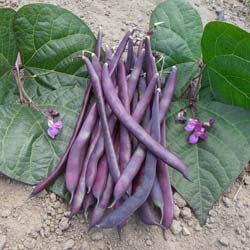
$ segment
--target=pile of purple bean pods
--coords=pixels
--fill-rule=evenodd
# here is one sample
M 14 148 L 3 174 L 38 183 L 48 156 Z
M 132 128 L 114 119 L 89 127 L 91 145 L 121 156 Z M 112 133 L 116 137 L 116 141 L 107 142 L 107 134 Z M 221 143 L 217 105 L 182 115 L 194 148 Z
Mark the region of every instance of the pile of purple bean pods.
M 177 68 L 173 66 L 164 83 L 157 72 L 155 60 L 151 48 L 150 39 L 147 35 L 135 46 L 133 38 L 133 31 L 127 32 L 114 53 L 108 47 L 105 52 L 105 63 L 100 63 L 102 37 L 101 30 L 98 34 L 95 53 L 91 53 L 91 59 L 82 55 L 80 57 L 86 65 L 90 78 L 84 97 L 81 111 L 72 136 L 67 148 L 58 165 L 50 175 L 33 189 L 31 196 L 36 195 L 51 184 L 63 173 L 65 174 L 65 181 L 67 189 L 71 194 L 70 210 L 72 216 L 83 210 L 85 215 L 89 217 L 89 228 L 97 227 L 104 228 L 116 227 L 119 233 L 127 222 L 129 217 L 136 212 L 143 223 L 150 225 L 157 225 L 167 230 L 171 226 L 173 219 L 173 199 L 168 167 L 172 167 L 181 173 L 184 177 L 188 178 L 187 169 L 183 161 L 166 148 L 165 123 L 165 118 L 170 106 L 176 85 Z

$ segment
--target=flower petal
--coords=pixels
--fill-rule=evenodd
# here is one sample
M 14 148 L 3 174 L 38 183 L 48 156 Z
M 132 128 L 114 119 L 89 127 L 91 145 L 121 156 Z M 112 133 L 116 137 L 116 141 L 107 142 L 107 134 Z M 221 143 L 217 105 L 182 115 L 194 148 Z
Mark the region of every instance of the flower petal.
M 200 137 L 196 135 L 198 134 L 194 133 L 190 135 L 188 140 L 190 144 L 196 144 L 198 142 L 199 138 Z
M 63 126 L 63 122 L 62 121 L 58 121 L 54 123 L 53 127 L 59 129 L 61 129 Z
M 208 138 L 207 134 L 205 132 L 201 132 L 199 135 L 199 137 L 203 139 L 203 140 L 207 140 Z
M 48 119 L 48 125 L 51 129 L 52 128 L 54 127 L 54 123 L 52 118 L 50 116 Z
M 49 136 L 53 139 L 59 134 L 60 130 L 56 128 L 48 128 L 47 132 Z
M 215 119 L 211 118 L 209 121 L 210 127 L 212 127 L 215 123 Z
M 192 119 L 192 118 L 188 120 L 188 124 L 185 126 L 185 130 L 188 132 L 190 132 L 194 130 L 196 125 L 199 124 L 199 121 L 195 119 Z

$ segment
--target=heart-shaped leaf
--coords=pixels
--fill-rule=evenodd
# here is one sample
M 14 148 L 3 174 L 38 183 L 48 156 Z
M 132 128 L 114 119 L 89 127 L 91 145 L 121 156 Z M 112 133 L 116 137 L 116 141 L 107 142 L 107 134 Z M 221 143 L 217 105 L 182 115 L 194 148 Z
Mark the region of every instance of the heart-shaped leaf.
M 19 10 L 15 18 L 14 28 L 18 45 L 27 76 L 36 76 L 34 81 L 32 82 L 33 90 L 41 94 L 44 89 L 54 90 L 63 86 L 72 86 L 72 84 L 83 84 L 86 74 L 85 67 L 81 61 L 75 58 L 84 50 L 93 51 L 95 46 L 95 38 L 93 34 L 81 19 L 66 10 L 50 4 L 32 4 L 25 6 Z
M 224 102 L 228 104 L 240 106 L 246 108 L 250 108 L 250 70 L 249 72 L 250 64 L 250 34 L 243 30 L 233 25 L 220 22 L 212 22 L 207 24 L 205 28 L 202 40 L 202 51 L 204 63 L 208 66 L 206 72 L 208 79 L 209 88 L 215 100 Z
M 199 67 L 198 66 L 201 55 L 200 48 L 200 43 L 203 29 L 201 19 L 197 12 L 189 3 L 184 0 L 167 0 L 157 6 L 157 8 L 152 13 L 150 21 L 150 29 L 154 32 L 151 38 L 152 49 L 157 52 L 165 58 L 164 64 L 162 59 L 160 60 L 158 65 L 160 69 L 163 63 L 163 68 L 168 68 L 174 65 L 178 65 L 178 83 L 175 95 L 178 97 L 181 96 L 186 89 L 188 85 L 198 71 Z
M 83 21 L 66 10 L 56 6 L 47 4 L 32 4 L 22 7 L 17 13 L 10 11 L 6 16 L 6 20 L 0 24 L 0 42 L 7 46 L 6 40 L 9 40 L 9 49 L 5 47 L 0 53 L 0 62 L 3 66 L 0 70 L 4 77 L 0 77 L 0 142 L 0 171 L 9 177 L 25 183 L 34 185 L 43 179 L 55 168 L 69 141 L 78 115 L 86 86 L 87 76 L 83 63 L 75 57 L 84 50 L 93 51 L 96 41 L 93 34 Z M 60 112 L 60 119 L 64 124 L 62 132 L 54 141 L 47 136 L 47 121 L 45 117 L 28 106 L 18 104 L 18 94 L 13 69 L 18 49 L 20 52 L 23 66 L 24 82 L 25 89 L 33 100 L 43 109 L 54 108 Z M 51 188 L 58 194 L 65 197 L 64 181 L 62 177 Z M 12 51 L 9 55 L 6 51 Z
M 14 34 L 13 27 L 14 17 L 16 13 L 13 9 L 0 9 L 0 104 L 8 102 L 10 96 L 13 96 L 13 92 L 15 87 L 16 87 L 14 79 L 15 80 L 12 70 L 14 64 L 17 56 L 17 47 Z
M 214 118 L 216 122 L 214 126 L 207 131 L 208 141 L 201 141 L 195 145 L 189 145 L 187 139 L 189 135 L 184 129 L 184 124 L 176 124 L 175 117 L 178 111 L 186 105 L 183 103 L 175 103 L 172 107 L 171 114 L 169 114 L 167 121 L 167 142 L 170 148 L 180 156 L 187 164 L 192 182 L 187 181 L 179 174 L 175 171 L 171 171 L 171 180 L 174 187 L 183 197 L 193 209 L 201 224 L 205 223 L 209 210 L 218 199 L 223 192 L 240 174 L 246 165 L 250 158 L 250 138 L 249 134 L 250 126 L 250 111 L 216 102 L 205 103 L 207 104 L 200 103 L 197 107 L 197 117 L 202 121 L 207 121 L 211 118 Z

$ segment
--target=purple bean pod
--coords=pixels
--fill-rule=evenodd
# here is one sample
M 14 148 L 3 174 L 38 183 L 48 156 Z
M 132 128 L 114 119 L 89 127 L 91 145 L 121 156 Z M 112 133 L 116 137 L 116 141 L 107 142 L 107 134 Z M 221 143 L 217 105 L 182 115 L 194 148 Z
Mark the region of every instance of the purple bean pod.
M 134 93 L 137 86 L 142 68 L 144 59 L 145 51 L 146 50 L 142 49 L 139 54 L 133 70 L 130 75 L 129 79 L 128 80 L 128 88 L 130 102 L 133 99 Z
M 123 171 L 127 164 L 131 156 L 132 148 L 130 136 L 127 129 L 121 124 L 120 125 L 120 129 L 119 138 L 120 142 L 119 159 L 119 164 L 121 172 Z M 126 76 L 125 68 L 124 64 L 122 60 L 120 60 L 118 66 L 118 82 L 119 94 L 121 101 L 123 104 L 127 112 L 130 113 L 130 103 L 128 95 L 128 88 Z
M 94 91 L 97 108 L 101 122 L 103 130 L 104 143 L 106 155 L 110 173 L 114 179 L 114 180 L 118 180 L 119 176 L 120 176 L 120 172 L 117 160 L 111 135 L 109 128 L 108 120 L 106 115 L 104 99 L 103 95 L 102 88 L 99 77 L 98 77 L 92 64 L 89 59 L 85 57 L 84 60 L 86 64 L 90 77 Z M 115 92 L 115 90 L 115 89 L 112 83 L 112 87 L 113 87 Z M 103 87 L 105 84 L 104 82 Z M 102 81 L 103 83 L 103 78 Z
M 110 213 L 110 214 L 103 218 L 101 222 L 96 226 L 102 228 L 109 228 L 120 225 L 126 221 L 129 217 L 131 215 L 141 206 L 142 206 L 148 197 L 152 188 L 156 174 L 156 170 L 157 158 L 148 150 L 145 163 L 145 168 L 141 183 L 136 192 L 126 200 L 125 200 L 123 204 Z M 151 132 L 152 137 L 157 141 L 160 141 L 160 132 L 159 109 L 159 91 L 156 91 L 153 104 L 152 111 L 152 120 L 153 120 Z
M 71 217 L 77 213 L 78 213 L 80 209 L 84 199 L 86 192 L 86 172 L 89 160 L 92 153 L 96 144 L 100 134 L 101 134 L 101 124 L 99 121 L 98 124 L 97 124 L 93 134 L 91 137 L 90 144 L 88 150 L 88 151 L 84 160 L 82 169 L 78 184 L 74 195 L 70 210 L 71 214 L 70 217 Z
M 129 31 L 128 31 L 123 38 L 119 45 L 117 49 L 109 66 L 109 71 L 111 76 L 112 75 L 117 66 L 118 63 L 126 47 L 126 45 L 130 36 L 132 33 Z
M 66 186 L 67 190 L 71 193 L 71 198 L 72 200 L 75 190 L 77 187 L 78 182 L 81 171 L 81 167 L 83 166 L 83 159 L 85 158 L 86 152 L 88 148 L 88 143 L 95 124 L 98 116 L 95 103 L 93 105 L 90 110 L 85 121 L 84 121 L 80 131 L 79 132 L 73 144 L 69 153 L 66 168 L 65 178 Z
M 159 182 L 163 195 L 164 202 L 163 213 L 163 219 L 162 224 L 166 230 L 167 229 L 172 225 L 174 213 L 174 207 L 173 194 L 170 179 L 168 166 L 164 163 L 162 161 L 158 161 L 158 174 Z M 166 131 L 165 122 L 163 122 L 161 128 L 161 142 L 165 147 L 166 143 L 166 138 L 165 140 Z
M 156 177 L 151 191 L 150 196 L 154 205 L 160 209 L 161 215 L 160 223 L 162 223 L 162 222 L 164 215 L 164 200 L 163 195 L 159 182 L 158 178 Z
M 112 195 L 113 187 L 114 182 L 110 174 L 109 174 L 106 186 L 102 196 L 98 204 L 94 207 L 93 212 L 91 217 L 91 221 L 89 225 L 89 230 L 90 230 L 100 222 L 108 206 Z
M 147 225 L 155 225 L 161 227 L 159 228 L 163 228 L 161 224 L 158 221 L 157 215 L 155 214 L 154 210 L 147 201 L 138 209 L 138 215 L 142 222 Z
M 88 212 L 89 208 L 95 204 L 96 200 L 92 193 L 88 193 L 90 194 L 86 194 L 86 196 L 84 198 L 82 207 L 84 212 L 84 215 L 87 220 L 88 216 Z
M 127 55 L 126 66 L 126 70 L 127 74 L 131 74 L 130 73 L 134 66 L 135 61 L 134 60 L 134 55 L 133 42 L 133 38 L 130 36 L 128 40 L 128 50 Z
M 102 48 L 102 31 L 100 26 L 99 31 L 97 37 L 95 52 L 95 54 L 98 59 L 99 60 L 100 60 Z
M 145 50 L 146 68 L 146 73 L 147 71 L 146 77 L 146 81 L 148 85 L 150 81 L 153 76 L 157 73 L 157 69 L 154 56 L 153 56 L 151 48 L 150 38 L 148 35 L 145 39 Z
M 94 196 L 97 200 L 97 203 L 99 203 L 100 198 L 104 189 L 106 185 L 108 174 L 108 165 L 105 153 L 100 160 L 98 164 L 97 174 L 96 175 L 95 181 L 92 188 L 92 192 Z

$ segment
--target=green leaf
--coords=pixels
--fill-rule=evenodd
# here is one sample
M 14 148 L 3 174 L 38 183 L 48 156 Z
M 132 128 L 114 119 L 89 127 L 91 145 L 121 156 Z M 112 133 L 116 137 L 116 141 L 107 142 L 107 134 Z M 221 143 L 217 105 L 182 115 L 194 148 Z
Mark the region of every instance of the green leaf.
M 250 65 L 250 34 L 239 28 L 230 24 L 219 22 L 212 22 L 207 24 L 205 28 L 202 40 L 202 51 L 204 63 L 207 65 L 207 76 L 210 90 L 215 100 L 229 104 L 239 106 L 246 108 L 250 108 L 250 73 L 249 69 Z
M 190 82 L 197 73 L 199 68 L 198 65 L 201 55 L 200 48 L 200 42 L 203 30 L 200 16 L 194 8 L 187 2 L 183 0 L 167 0 L 157 6 L 157 8 L 152 13 L 150 21 L 150 29 L 155 30 L 151 38 L 152 49 L 160 53 L 165 59 L 164 68 L 168 68 L 176 64 L 178 69 L 176 96 L 178 97 L 182 95 Z M 156 26 L 155 26 L 156 23 L 162 23 Z M 158 65 L 160 68 L 162 61 Z
M 68 11 L 56 6 L 47 4 L 31 4 L 23 7 L 16 13 L 10 10 L 6 12 L 0 12 L 0 42 L 2 46 L 0 52 L 0 145 L 0 172 L 14 179 L 28 184 L 35 185 L 47 176 L 55 168 L 66 148 L 74 127 L 79 112 L 87 81 L 87 74 L 83 62 L 75 58 L 84 50 L 93 51 L 96 41 L 93 34 L 83 21 Z M 43 109 L 54 108 L 60 112 L 60 118 L 64 125 L 61 133 L 55 140 L 51 140 L 47 134 L 48 123 L 45 117 L 30 107 L 18 104 L 18 91 L 16 86 L 15 77 L 12 69 L 16 59 L 18 49 L 20 52 L 23 66 L 24 86 L 30 97 Z M 60 177 L 50 189 L 61 196 L 66 198 L 66 193 L 63 177 Z
M 72 86 L 72 84 L 83 84 L 87 75 L 84 65 L 81 60 L 75 58 L 84 50 L 94 51 L 96 41 L 94 35 L 81 19 L 66 10 L 56 6 L 48 4 L 31 4 L 23 7 L 19 10 L 15 18 L 14 28 L 18 45 L 21 55 L 23 64 L 29 77 L 36 76 L 33 89 L 40 94 L 45 90 L 54 90 L 63 86 Z
M 200 103 L 197 107 L 197 117 L 202 121 L 207 121 L 211 118 L 215 118 L 215 126 L 207 130 L 208 141 L 201 141 L 195 145 L 189 145 L 187 141 L 189 135 L 184 129 L 184 125 L 176 123 L 174 118 L 179 110 L 185 106 L 185 103 L 175 103 L 167 120 L 167 142 L 170 148 L 186 162 L 193 183 L 186 180 L 176 171 L 171 171 L 171 182 L 174 187 L 183 197 L 193 209 L 201 224 L 205 223 L 209 210 L 218 199 L 225 189 L 232 184 L 234 180 L 238 177 L 250 159 L 250 138 L 249 134 L 250 126 L 250 112 L 241 108 L 223 104 L 218 102 Z
M 60 112 L 60 120 L 64 122 L 62 132 L 55 140 L 51 140 L 47 134 L 47 120 L 38 112 L 24 105 L 16 104 L 9 106 L 0 105 L 0 152 L 1 172 L 9 177 L 25 183 L 34 185 L 43 179 L 54 169 L 65 150 L 72 133 L 78 113 L 84 89 L 76 87 L 65 87 L 52 92 L 49 91 L 41 97 L 34 100 L 41 107 L 45 109 L 52 107 Z
M 0 105 L 8 101 L 10 95 L 11 97 L 16 86 L 14 82 L 14 76 L 12 72 L 12 66 L 14 65 L 17 55 L 17 47 L 14 35 L 13 26 L 14 17 L 16 13 L 13 9 L 0 9 Z

